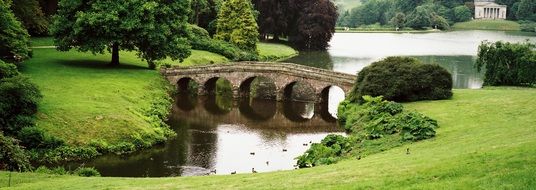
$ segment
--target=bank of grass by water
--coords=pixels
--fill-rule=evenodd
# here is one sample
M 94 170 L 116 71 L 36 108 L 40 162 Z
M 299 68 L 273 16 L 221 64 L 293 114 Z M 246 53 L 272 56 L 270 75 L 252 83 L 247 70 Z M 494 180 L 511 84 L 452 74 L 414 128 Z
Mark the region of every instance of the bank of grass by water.
M 123 189 L 255 189 L 372 189 L 530 189 L 536 186 L 536 161 L 534 157 L 536 153 L 536 106 L 536 88 L 516 88 L 502 87 L 477 90 L 454 90 L 454 97 L 450 100 L 420 102 L 405 104 L 408 109 L 416 110 L 438 120 L 440 127 L 435 138 L 393 149 L 366 157 L 360 160 L 354 159 L 343 161 L 337 164 L 306 169 L 267 173 L 201 177 L 157 178 L 85 178 L 69 176 L 56 176 L 31 173 L 14 173 L 12 179 L 15 189 L 45 189 L 49 188 L 102 189 L 108 188 Z M 8 172 L 0 172 L 0 188 L 7 185 Z M 408 147 L 411 154 L 405 154 Z
M 260 59 L 263 61 L 277 61 L 287 59 L 294 56 L 298 55 L 298 51 L 284 44 L 274 43 L 261 42 L 257 44 L 257 48 L 259 53 Z
M 470 21 L 457 23 L 453 25 L 453 29 L 456 30 L 490 30 L 509 31 L 520 31 L 520 24 L 514 21 L 504 20 L 472 20 Z

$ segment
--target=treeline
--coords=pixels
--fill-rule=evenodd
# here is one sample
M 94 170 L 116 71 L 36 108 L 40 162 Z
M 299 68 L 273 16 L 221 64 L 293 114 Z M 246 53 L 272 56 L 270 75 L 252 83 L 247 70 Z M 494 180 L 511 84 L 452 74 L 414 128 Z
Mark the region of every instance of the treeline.
M 338 26 L 349 27 L 356 27 L 375 24 L 384 25 L 389 25 L 400 28 L 407 27 L 415 29 L 435 28 L 440 29 L 449 29 L 453 23 L 467 21 L 471 19 L 473 14 L 468 5 L 466 0 L 417 0 L 413 1 L 397 0 L 362 0 L 362 5 L 342 13 L 337 22 Z
M 344 27 L 357 27 L 376 24 L 376 25 L 389 26 L 401 28 L 406 27 L 417 29 L 433 28 L 442 29 L 448 29 L 453 23 L 468 21 L 472 19 L 474 14 L 474 0 L 414 0 L 410 1 L 404 0 L 362 0 L 361 6 L 339 13 L 340 15 L 337 21 L 337 26 Z M 536 21 L 536 0 L 497 0 L 496 3 L 508 6 L 508 12 L 507 19 L 514 20 Z

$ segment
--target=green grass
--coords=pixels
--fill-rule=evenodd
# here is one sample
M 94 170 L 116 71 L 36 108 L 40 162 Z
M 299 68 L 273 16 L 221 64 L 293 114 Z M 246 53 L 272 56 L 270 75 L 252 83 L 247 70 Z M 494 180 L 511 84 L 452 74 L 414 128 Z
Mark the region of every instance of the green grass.
M 257 47 L 261 60 L 268 61 L 277 61 L 282 60 L 298 55 L 298 51 L 297 51 L 290 47 L 286 45 L 282 44 L 273 43 L 259 42 L 261 43 L 257 43 Z
M 160 136 L 162 131 L 158 128 L 151 127 L 150 119 L 146 117 L 146 113 L 157 98 L 166 96 L 164 83 L 168 82 L 162 78 L 157 71 L 147 69 L 147 63 L 137 58 L 134 52 L 120 52 L 121 67 L 107 67 L 111 55 L 95 55 L 88 53 L 82 53 L 74 51 L 66 52 L 60 52 L 53 49 L 34 49 L 34 57 L 24 63 L 23 73 L 31 78 L 39 87 L 44 97 L 39 106 L 39 111 L 37 115 L 37 125 L 51 134 L 65 140 L 70 145 L 87 145 L 93 141 L 99 141 L 111 145 L 123 142 L 138 136 Z M 190 65 L 214 62 L 219 63 L 228 61 L 222 56 L 208 52 L 193 50 L 192 55 L 180 65 Z M 163 61 L 172 64 L 180 64 L 176 61 Z
M 516 22 L 512 21 L 504 20 L 474 20 L 470 21 L 464 22 L 454 24 L 453 27 L 454 30 L 491 30 L 510 31 L 520 31 L 520 24 Z
M 474 90 L 455 90 L 453 100 L 428 101 L 406 104 L 407 108 L 417 110 L 439 121 L 440 127 L 435 138 L 407 145 L 369 156 L 359 160 L 348 160 L 332 165 L 300 170 L 253 174 L 201 177 L 155 178 L 87 178 L 64 176 L 56 176 L 27 173 L 13 173 L 14 189 L 185 189 L 328 189 L 504 189 L 533 189 L 536 185 L 536 158 L 536 105 L 536 89 L 526 88 L 505 88 Z M 0 172 L 0 186 L 6 186 L 8 173 Z M 410 149 L 411 154 L 406 155 L 406 148 Z
M 50 37 L 32 37 L 31 40 L 31 45 L 32 47 L 39 46 L 53 46 L 54 44 L 54 39 Z

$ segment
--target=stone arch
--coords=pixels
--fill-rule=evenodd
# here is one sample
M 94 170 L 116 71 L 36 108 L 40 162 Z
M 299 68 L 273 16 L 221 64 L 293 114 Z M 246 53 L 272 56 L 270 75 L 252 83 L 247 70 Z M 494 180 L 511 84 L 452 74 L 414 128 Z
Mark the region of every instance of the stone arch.
M 230 84 L 231 90 L 233 90 L 234 84 L 233 86 L 232 82 L 224 77 L 218 76 L 214 77 L 212 77 L 206 80 L 205 81 L 203 84 L 203 89 L 204 93 L 202 94 L 210 95 L 214 95 L 215 93 L 216 87 L 216 83 L 219 79 L 223 79 L 229 82 Z
M 239 93 L 240 97 L 249 97 L 250 95 L 252 85 L 256 78 L 257 79 L 263 80 L 259 87 L 263 91 L 268 91 L 265 93 L 260 95 L 261 100 L 262 99 L 276 99 L 277 95 L 277 88 L 276 84 L 273 79 L 270 78 L 265 76 L 259 75 L 254 75 L 256 76 L 252 76 L 248 77 L 240 83 L 239 88 Z
M 334 105 L 336 104 L 331 105 L 331 103 L 329 97 L 332 87 L 336 87 L 337 88 L 342 92 L 344 97 L 346 96 L 346 92 L 345 91 L 342 87 L 335 85 L 329 85 L 322 88 L 319 94 L 319 101 L 318 99 L 319 105 L 319 112 L 322 119 L 329 122 L 332 122 L 337 120 L 336 116 L 332 115 L 333 114 L 329 111 L 336 111 L 338 104 Z M 334 108 L 332 108 L 336 110 L 330 110 L 330 105 L 332 106 L 337 106 Z
M 198 88 L 199 83 L 194 79 L 190 77 L 182 77 L 184 78 L 180 78 L 177 82 L 177 89 L 179 93 L 183 93 L 188 92 L 192 90 L 198 90 L 196 89 L 190 89 L 191 86 L 190 85 L 191 82 L 194 82 L 196 86 L 193 86 Z
M 247 98 L 249 99 L 241 99 L 239 102 L 238 107 L 241 114 L 242 115 L 249 119 L 256 121 L 266 121 L 271 119 L 276 115 L 277 111 L 277 104 L 275 101 L 267 100 L 251 99 Z
M 303 80 L 296 80 L 286 84 L 283 88 L 280 89 L 280 99 L 283 100 L 308 101 L 314 101 L 317 99 L 315 89 L 312 85 L 307 82 Z M 301 85 L 296 88 L 294 87 L 297 85 Z M 298 90 L 295 93 L 294 90 Z

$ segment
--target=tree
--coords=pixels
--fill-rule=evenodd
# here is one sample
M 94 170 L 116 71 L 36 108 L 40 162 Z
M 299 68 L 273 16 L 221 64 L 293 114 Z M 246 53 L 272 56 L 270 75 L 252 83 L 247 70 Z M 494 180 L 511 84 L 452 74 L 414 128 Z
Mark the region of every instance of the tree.
M 5 60 L 10 60 L 21 61 L 30 57 L 31 51 L 29 48 L 29 35 L 26 30 L 22 26 L 20 22 L 16 19 L 13 13 L 10 9 L 10 5 L 8 1 L 4 0 L 0 0 L 0 59 Z
M 312 0 L 302 4 L 301 10 L 297 22 L 297 30 L 295 30 L 290 34 L 289 39 L 294 45 L 300 49 L 309 50 L 324 50 L 328 47 L 328 43 L 331 39 L 335 30 L 335 26 L 337 19 L 337 13 L 335 5 L 330 0 Z
M 408 17 L 408 19 L 407 26 L 411 27 L 415 29 L 423 29 L 427 27 L 431 26 L 432 20 L 432 15 L 431 11 L 424 6 L 418 6 Z
M 288 29 L 288 23 L 290 14 L 289 11 L 289 0 L 255 0 L 253 1 L 255 9 L 260 13 L 257 18 L 259 27 L 259 33 L 261 34 L 261 38 L 271 34 L 274 38 L 274 40 L 278 40 L 280 35 L 284 35 Z
M 258 31 L 258 26 L 256 22 L 254 17 L 252 4 L 249 0 L 225 0 L 221 6 L 218 14 L 217 23 L 217 29 L 216 34 L 213 38 L 217 39 L 230 42 L 236 45 L 240 48 L 249 51 L 256 52 L 256 44 L 258 41 L 259 32 Z
M 190 17 L 190 23 L 194 23 L 193 24 L 199 25 L 200 19 L 200 15 L 209 11 L 210 11 L 209 2 L 206 0 L 193 0 L 191 3 L 191 7 L 192 13 Z
M 16 17 L 21 21 L 24 26 L 31 34 L 40 35 L 44 35 L 48 34 L 48 27 L 49 23 L 42 10 L 38 1 L 36 0 L 15 0 L 12 5 L 11 9 L 12 9 Z
M 516 16 L 518 20 L 529 20 L 536 21 L 536 0 L 521 0 L 518 5 L 517 10 Z
M 450 25 L 449 25 L 447 20 L 441 16 L 438 15 L 434 13 L 432 13 L 432 23 L 431 23 L 434 27 L 436 29 L 446 30 L 450 29 Z
M 390 23 L 393 25 L 398 28 L 403 28 L 405 26 L 406 18 L 405 14 L 400 12 L 398 13 L 391 19 Z
M 458 6 L 453 9 L 454 13 L 455 21 L 458 22 L 463 22 L 467 21 L 471 19 L 473 15 L 472 16 L 471 10 L 467 7 L 463 5 L 462 6 Z
M 60 1 L 58 12 L 54 19 L 51 31 L 55 38 L 55 44 L 58 50 L 65 51 L 75 48 L 83 52 L 102 53 L 106 50 L 112 53 L 111 65 L 119 65 L 119 50 L 137 51 L 139 57 L 147 61 L 151 69 L 155 67 L 154 62 L 169 57 L 174 60 L 182 60 L 190 55 L 190 47 L 187 40 L 187 22 L 189 11 L 189 1 L 150 0 L 113 1 L 90 0 L 86 1 L 65 1 Z

